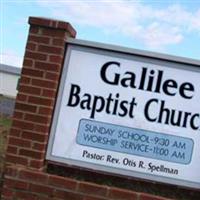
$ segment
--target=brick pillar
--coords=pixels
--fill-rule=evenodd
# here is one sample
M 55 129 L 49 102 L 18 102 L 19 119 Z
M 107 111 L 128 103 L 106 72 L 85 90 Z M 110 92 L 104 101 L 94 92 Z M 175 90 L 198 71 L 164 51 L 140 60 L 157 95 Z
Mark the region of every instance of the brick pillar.
M 59 84 L 59 80 L 62 69 L 65 49 L 65 41 L 67 37 L 75 37 L 76 32 L 70 24 L 62 21 L 60 21 L 42 18 L 30 17 L 29 20 L 30 28 L 25 53 L 21 77 L 19 86 L 19 90 L 16 101 L 12 127 L 9 135 L 6 159 L 6 165 L 9 166 L 13 165 L 22 166 L 29 168 L 34 168 L 38 170 L 42 170 L 44 166 L 45 157 L 50 128 L 57 90 Z

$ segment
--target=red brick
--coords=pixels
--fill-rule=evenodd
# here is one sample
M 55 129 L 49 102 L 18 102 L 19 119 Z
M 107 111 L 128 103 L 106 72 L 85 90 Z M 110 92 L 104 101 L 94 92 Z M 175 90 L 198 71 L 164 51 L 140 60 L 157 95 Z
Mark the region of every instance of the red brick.
M 20 189 L 23 190 L 21 189 L 25 190 L 28 189 L 29 184 L 26 182 L 22 182 L 24 181 L 10 179 L 6 178 L 4 184 L 5 182 L 5 185 L 9 188 Z
M 8 200 L 12 198 L 13 198 L 14 194 L 14 191 L 8 188 L 3 188 L 2 193 L 2 197 L 4 197 L 6 198 L 1 200 Z
M 53 63 L 62 64 L 63 60 L 63 56 L 54 55 L 50 55 L 49 57 L 49 61 Z
M 42 116 L 31 114 L 26 113 L 24 118 L 25 120 L 33 122 L 42 124 L 46 124 L 50 122 L 49 118 L 46 116 Z
M 9 145 L 17 146 L 22 147 L 29 148 L 31 146 L 31 142 L 23 139 L 24 138 L 20 138 L 12 137 L 10 135 L 8 142 Z
M 10 136 L 19 137 L 20 137 L 21 133 L 21 130 L 20 129 L 12 128 L 11 127 L 9 134 Z
M 57 92 L 55 91 L 57 90 L 44 89 L 43 88 L 42 93 L 41 95 L 45 97 L 54 98 L 55 98 Z
M 58 28 L 67 30 L 67 34 L 68 33 L 70 37 L 75 37 L 76 36 L 76 32 L 74 28 L 72 27 L 70 23 L 62 22 L 64 21 L 59 21 L 58 26 Z
M 27 66 L 32 67 L 33 65 L 33 60 L 25 58 L 24 57 L 23 66 Z
M 25 156 L 36 159 L 40 159 L 44 158 L 44 152 L 40 152 L 26 149 L 20 149 L 19 151 L 19 155 Z
M 35 86 L 39 86 L 40 88 L 44 88 L 55 89 L 57 85 L 55 82 L 46 80 L 34 79 L 32 79 L 32 85 Z
M 64 39 L 66 35 L 65 36 L 66 32 L 62 30 L 58 30 L 54 29 L 55 30 L 51 29 L 43 29 L 43 30 L 42 34 L 46 36 L 48 36 L 62 38 Z
M 143 194 L 145 193 L 141 194 L 140 193 L 140 197 L 139 200 L 168 200 L 166 198 L 158 197 L 159 196 L 155 196 L 148 194 Z
M 34 130 L 38 132 L 45 133 L 49 133 L 49 128 L 50 130 L 49 124 L 48 126 L 46 125 L 35 124 L 35 129 Z
M 38 87 L 29 86 L 25 85 L 20 85 L 20 88 L 19 89 L 21 93 L 30 94 L 40 95 L 41 91 L 42 90 Z
M 34 26 L 38 26 L 50 28 L 53 30 L 63 29 L 61 30 L 65 31 L 69 33 L 68 34 L 72 37 L 75 37 L 76 33 L 76 32 L 73 27 L 72 27 L 70 23 L 64 21 L 60 21 L 54 20 L 43 18 L 34 17 L 30 17 L 29 19 L 29 23 L 34 27 Z
M 31 80 L 31 78 L 23 76 L 20 78 L 20 84 L 29 84 Z
M 40 169 L 44 167 L 44 160 L 43 159 L 41 160 L 30 160 L 30 167 L 37 169 Z
M 33 149 L 38 151 L 42 151 L 46 150 L 46 143 L 37 143 L 37 141 L 34 141 L 32 148 Z M 41 142 L 40 140 L 39 142 Z
M 23 157 L 11 155 L 7 154 L 6 157 L 6 162 L 11 162 L 12 163 L 24 165 L 28 165 L 28 159 Z
M 50 117 L 53 113 L 53 109 L 51 108 L 43 107 L 39 107 L 39 109 L 38 113 L 44 115 L 48 115 L 46 116 L 50 115 Z
M 36 198 L 36 200 L 53 200 L 52 197 L 49 197 L 45 195 L 44 197 L 42 194 L 42 197 L 39 193 Z M 26 199 L 29 200 L 31 199 Z M 54 199 L 57 200 L 59 199 Z
M 49 44 L 50 42 L 50 38 L 48 37 L 38 36 L 34 35 L 30 35 L 29 37 L 29 41 L 32 41 L 38 43 Z
M 43 61 L 47 60 L 47 55 L 42 53 L 38 53 L 34 52 L 26 51 L 25 56 L 26 58 L 30 58 L 36 60 L 36 61 L 39 60 Z
M 85 196 L 84 200 L 106 200 L 108 199 L 97 197 L 89 196 Z
M 89 194 L 97 196 L 101 196 L 102 197 L 107 195 L 107 187 L 91 183 L 82 182 L 79 184 L 78 191 L 86 194 L 90 193 Z
M 22 138 L 24 138 L 24 139 L 33 141 L 44 142 L 47 140 L 47 135 L 41 134 L 36 133 L 38 132 L 24 131 L 22 133 Z
M 40 97 L 35 97 L 31 96 L 28 98 L 28 102 L 33 104 L 47 106 L 53 106 L 54 104 L 54 100 L 50 99 L 48 99 Z
M 44 183 L 46 184 L 48 180 L 48 174 L 42 173 L 37 171 L 27 170 L 21 170 L 19 173 L 19 177 L 21 180 L 25 180 L 37 183 Z
M 75 193 L 67 191 L 60 190 L 56 190 L 54 194 L 55 197 L 68 200 L 84 200 L 84 197 L 82 195 Z
M 30 26 L 30 28 L 29 32 L 35 34 L 39 33 L 40 29 L 39 27 L 34 26 Z
M 75 190 L 77 185 L 77 181 L 76 181 L 72 179 L 62 177 L 54 176 L 53 175 L 49 177 L 49 184 L 53 186 L 55 186 L 59 188 L 69 189 L 71 190 Z
M 41 77 L 39 78 L 43 77 L 43 71 L 39 71 L 38 69 L 29 69 L 24 67 L 22 70 L 22 75 L 27 75 L 33 77 L 31 76 L 37 77 Z
M 29 42 L 28 42 L 26 46 L 27 51 L 28 50 L 35 51 L 37 46 L 36 44 Z
M 16 177 L 18 174 L 18 169 L 13 167 L 7 166 L 5 170 L 6 177 L 7 176 Z
M 19 101 L 21 101 L 26 102 L 28 98 L 28 96 L 24 94 L 18 93 L 17 96 L 16 100 Z
M 22 103 L 17 102 L 15 106 L 16 111 L 17 110 L 30 112 L 35 113 L 37 109 L 37 106 L 28 104 Z
M 49 19 L 34 17 L 30 17 L 29 19 L 29 23 L 30 25 L 43 26 L 49 27 L 51 22 L 51 20 Z
M 27 182 L 23 182 L 23 181 L 18 180 L 16 181 L 15 182 L 15 188 L 17 189 L 21 189 L 25 190 L 28 189 L 29 184 Z
M 50 54 L 56 54 L 59 55 L 57 54 L 61 55 L 65 52 L 64 51 L 62 47 L 47 46 L 43 45 L 39 45 L 38 50 L 40 52 L 44 52 Z
M 62 29 L 68 32 L 68 30 L 69 32 L 71 27 L 74 31 L 75 31 L 70 23 L 65 21 L 56 21 L 58 22 L 57 25 L 57 29 Z M 72 36 L 71 35 L 71 37 L 72 37 Z
M 113 188 L 109 190 L 109 197 L 110 199 L 123 200 L 137 200 L 138 198 L 138 197 L 137 193 L 126 190 L 115 188 Z
M 21 200 L 36 200 L 36 194 L 33 194 L 27 191 L 16 191 L 14 197 L 18 200 L 18 199 Z
M 57 28 L 58 22 L 57 20 L 51 20 L 50 25 L 50 27 L 55 28 Z
M 50 187 L 41 185 L 38 184 L 40 183 L 36 184 L 30 184 L 30 191 L 35 192 L 41 194 L 47 194 L 48 196 L 52 196 L 54 189 Z
M 51 80 L 54 81 L 58 81 L 60 76 L 58 73 L 50 72 L 46 72 L 45 79 Z
M 53 40 L 53 45 L 58 46 L 60 46 L 64 47 L 65 43 L 65 41 L 63 39 L 55 38 Z
M 17 154 L 18 147 L 17 149 L 17 147 L 8 145 L 7 149 L 7 153 L 12 154 Z
M 61 21 L 58 22 L 58 27 L 61 29 L 63 29 L 68 30 L 66 29 L 71 28 L 69 27 L 70 25 L 71 24 Z
M 13 127 L 19 128 L 24 130 L 28 129 L 28 130 L 32 129 L 31 130 L 34 128 L 34 124 L 29 122 L 25 122 L 21 120 L 14 119 L 12 124 L 12 128 Z
M 61 67 L 60 66 L 59 64 L 55 64 L 46 62 L 42 62 L 36 61 L 35 66 L 35 68 L 41 70 L 45 70 L 55 72 L 60 72 Z
M 19 119 L 23 119 L 23 117 L 24 113 L 22 112 L 20 112 L 16 110 L 14 110 L 13 118 Z

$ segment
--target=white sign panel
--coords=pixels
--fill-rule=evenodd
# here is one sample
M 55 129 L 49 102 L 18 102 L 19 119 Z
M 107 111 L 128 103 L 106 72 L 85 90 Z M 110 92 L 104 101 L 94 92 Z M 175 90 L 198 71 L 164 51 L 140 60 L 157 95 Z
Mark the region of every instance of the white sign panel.
M 176 62 L 174 57 L 158 55 L 158 60 L 155 54 L 148 55 L 147 53 L 139 55 L 133 52 L 129 53 L 123 51 L 106 49 L 85 46 L 74 42 L 68 45 L 67 51 L 52 128 L 50 140 L 48 148 L 47 159 L 78 166 L 151 180 L 196 188 L 200 188 L 200 74 L 200 70 L 198 61 L 181 62 L 180 58 Z

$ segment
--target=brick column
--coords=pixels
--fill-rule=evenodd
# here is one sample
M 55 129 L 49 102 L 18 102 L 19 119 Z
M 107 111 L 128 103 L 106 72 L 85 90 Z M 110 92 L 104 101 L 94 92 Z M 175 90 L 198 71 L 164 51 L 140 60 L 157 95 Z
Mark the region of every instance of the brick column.
M 76 32 L 70 24 L 62 21 L 60 21 L 42 18 L 30 17 L 29 20 L 30 28 L 25 53 L 21 77 L 19 86 L 19 90 L 16 101 L 12 127 L 9 135 L 6 162 L 7 165 L 15 165 L 42 170 L 44 166 L 45 157 L 50 128 L 57 90 L 59 84 L 59 80 L 63 65 L 65 46 L 65 41 L 67 37 L 75 37 Z

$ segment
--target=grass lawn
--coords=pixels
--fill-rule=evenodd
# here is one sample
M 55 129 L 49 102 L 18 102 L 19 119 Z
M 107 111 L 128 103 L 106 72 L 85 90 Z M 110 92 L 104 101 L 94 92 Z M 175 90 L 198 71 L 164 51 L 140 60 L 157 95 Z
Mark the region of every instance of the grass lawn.
M 11 125 L 12 121 L 10 117 L 0 117 L 0 127 L 4 129 L 9 129 Z

